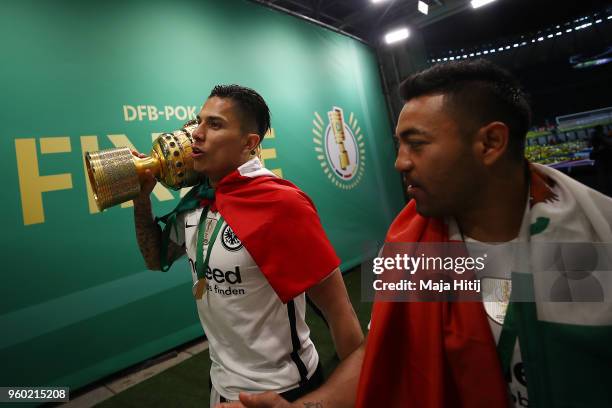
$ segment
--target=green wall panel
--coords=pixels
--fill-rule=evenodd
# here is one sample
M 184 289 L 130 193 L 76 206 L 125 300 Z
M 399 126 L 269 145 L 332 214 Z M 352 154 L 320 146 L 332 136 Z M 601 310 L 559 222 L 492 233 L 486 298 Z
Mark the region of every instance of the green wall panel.
M 270 104 L 275 137 L 264 140 L 266 164 L 305 190 L 316 203 L 326 230 L 346 269 L 359 263 L 372 243 L 381 240 L 394 215 L 402 207 L 401 181 L 393 169 L 394 155 L 389 124 L 374 53 L 360 42 L 247 1 L 134 1 L 130 2 L 4 1 L 0 13 L 1 52 L 0 169 L 5 182 L 0 192 L 4 224 L 1 242 L 3 262 L 0 290 L 0 385 L 67 385 L 76 388 L 202 334 L 190 292 L 190 274 L 183 260 L 166 273 L 146 271 L 136 245 L 131 208 L 114 207 L 100 214 L 90 209 L 81 151 L 96 145 L 105 149 L 128 141 L 141 151 L 150 151 L 152 134 L 178 128 L 187 114 L 197 112 L 211 89 L 217 83 L 238 83 L 257 89 Z M 352 180 L 344 181 L 335 175 L 322 142 L 328 123 L 327 114 L 335 105 L 342 108 L 360 159 Z M 125 116 L 125 106 L 151 106 L 163 113 L 170 106 L 180 115 L 146 115 L 140 120 Z M 180 194 L 174 191 L 167 199 L 153 198 L 156 213 L 163 214 L 175 206 Z

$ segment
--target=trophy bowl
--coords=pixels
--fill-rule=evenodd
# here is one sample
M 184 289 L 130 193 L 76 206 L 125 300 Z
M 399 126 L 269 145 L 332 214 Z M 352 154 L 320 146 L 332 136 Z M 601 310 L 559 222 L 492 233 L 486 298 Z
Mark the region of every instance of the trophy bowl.
M 192 145 L 192 133 L 198 126 L 194 119 L 184 124 L 182 128 L 169 133 L 162 133 L 154 142 L 149 156 L 144 158 L 135 157 L 129 148 L 125 147 L 108 149 L 85 153 L 85 161 L 89 179 L 95 201 L 100 211 L 116 205 L 136 198 L 140 192 L 146 169 L 150 170 L 157 180 L 166 187 L 175 190 L 195 185 L 199 182 L 199 174 L 193 170 Z

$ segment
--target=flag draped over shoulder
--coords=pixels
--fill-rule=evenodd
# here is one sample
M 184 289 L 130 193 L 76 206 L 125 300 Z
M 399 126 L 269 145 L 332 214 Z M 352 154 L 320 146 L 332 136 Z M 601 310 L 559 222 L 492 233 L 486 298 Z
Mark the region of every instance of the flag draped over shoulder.
M 484 408 L 508 406 L 508 394 L 492 335 L 482 303 L 475 302 L 375 302 L 372 313 L 372 320 L 358 390 L 357 407 L 414 407 L 441 408 L 464 407 Z M 411 201 L 395 220 L 388 231 L 386 242 L 448 242 L 447 226 L 441 221 L 417 215 L 415 202 Z
M 315 207 L 310 198 L 291 182 L 278 178 L 272 173 L 261 167 L 258 160 L 254 159 L 222 179 L 213 193 L 211 188 L 204 182 L 194 188 L 186 195 L 173 212 L 160 219 L 167 224 L 163 235 L 168 237 L 174 225 L 178 213 L 198 208 L 202 199 L 214 202 L 216 208 L 249 252 L 281 300 L 285 303 L 327 277 L 341 263 L 323 230 Z
M 454 407 L 505 407 L 511 404 L 498 354 L 482 302 L 375 302 L 372 313 L 372 321 L 358 389 L 357 406 L 363 408 L 376 406 L 431 408 Z M 530 408 L 612 406 L 612 346 L 612 281 L 609 270 L 606 275 L 598 275 L 599 283 L 607 297 L 601 302 L 511 302 L 508 311 L 518 323 L 516 329 L 525 370 Z M 563 242 L 604 243 L 603 256 L 612 259 L 612 200 L 557 171 L 540 165 L 530 164 L 530 203 L 526 216 L 528 241 L 532 247 L 538 243 Z M 386 242 L 447 242 L 457 237 L 449 237 L 448 225 L 441 220 L 423 217 L 417 214 L 414 199 L 400 213 L 388 231 Z M 516 263 L 526 265 L 525 270 L 514 270 L 511 277 L 529 281 L 537 290 L 536 261 L 529 259 Z

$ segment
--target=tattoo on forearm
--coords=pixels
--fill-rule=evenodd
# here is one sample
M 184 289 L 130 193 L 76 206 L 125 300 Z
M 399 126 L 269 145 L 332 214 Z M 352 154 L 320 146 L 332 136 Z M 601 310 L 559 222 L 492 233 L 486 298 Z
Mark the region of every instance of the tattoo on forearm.
M 304 408 L 324 408 L 322 400 L 318 402 L 303 402 Z

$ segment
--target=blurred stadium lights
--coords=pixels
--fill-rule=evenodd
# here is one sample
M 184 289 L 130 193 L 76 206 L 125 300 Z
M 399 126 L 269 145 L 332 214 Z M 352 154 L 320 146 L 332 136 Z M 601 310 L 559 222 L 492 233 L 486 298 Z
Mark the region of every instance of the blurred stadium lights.
M 544 30 L 539 31 L 532 37 L 530 43 L 528 39 L 522 40 L 526 35 L 521 36 L 521 40 L 515 39 L 508 44 L 498 45 L 492 48 L 490 44 L 470 48 L 472 49 L 451 50 L 444 52 L 439 56 L 434 57 L 429 60 L 430 63 L 434 63 L 448 61 L 451 57 L 443 58 L 444 55 L 452 56 L 452 59 L 472 58 L 492 53 L 499 52 L 520 48 L 530 44 L 537 44 L 562 35 L 565 33 L 570 33 L 591 28 L 596 24 L 601 24 L 604 20 L 608 21 L 612 19 L 612 14 L 604 17 L 600 13 L 596 13 L 590 16 L 586 16 L 573 20 L 562 25 L 552 26 Z M 470 53 L 466 57 L 466 51 Z
M 418 11 L 427 16 L 429 7 L 428 4 L 421 0 L 419 0 L 418 3 Z
M 403 40 L 409 37 L 410 33 L 408 29 L 409 28 L 401 28 L 390 32 L 385 35 L 385 41 L 388 45 L 389 44 L 395 43 Z
M 491 3 L 497 0 L 472 0 L 471 3 L 472 8 L 474 8 L 475 9 Z

